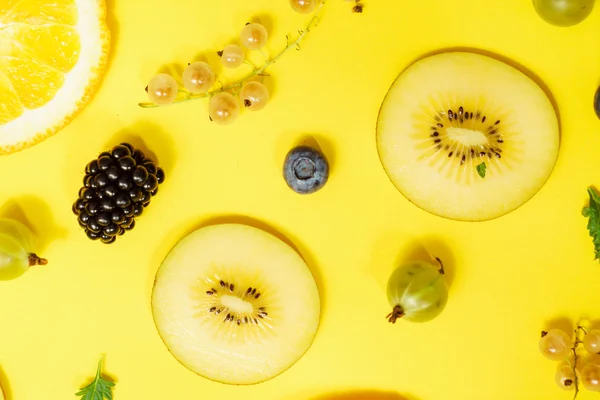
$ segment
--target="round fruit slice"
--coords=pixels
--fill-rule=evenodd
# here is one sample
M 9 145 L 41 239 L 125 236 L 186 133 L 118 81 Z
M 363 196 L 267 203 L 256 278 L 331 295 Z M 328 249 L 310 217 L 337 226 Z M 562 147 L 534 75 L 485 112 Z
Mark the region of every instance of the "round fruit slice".
M 455 220 L 478 221 L 493 219 L 513 211 L 531 199 L 547 181 L 557 160 L 559 145 L 559 130 L 558 119 L 551 102 L 545 93 L 533 80 L 517 69 L 491 57 L 465 52 L 450 52 L 426 57 L 408 67 L 392 85 L 381 107 L 377 127 L 377 147 L 383 167 L 396 188 L 417 206 L 435 215 Z
M 295 364 L 311 346 L 318 329 L 320 314 L 320 298 L 314 278 L 303 260 L 293 249 L 276 237 L 259 229 L 239 224 L 225 224 L 201 228 L 182 239 L 170 252 L 157 272 L 152 297 L 153 316 L 160 335 L 171 354 L 188 369 L 208 379 L 229 384 L 256 384 L 275 377 Z
M 110 43 L 110 34 L 105 22 L 105 0 L 2 0 L 0 4 L 0 154 L 7 154 L 33 146 L 54 134 L 71 121 L 90 99 L 98 84 L 107 62 Z

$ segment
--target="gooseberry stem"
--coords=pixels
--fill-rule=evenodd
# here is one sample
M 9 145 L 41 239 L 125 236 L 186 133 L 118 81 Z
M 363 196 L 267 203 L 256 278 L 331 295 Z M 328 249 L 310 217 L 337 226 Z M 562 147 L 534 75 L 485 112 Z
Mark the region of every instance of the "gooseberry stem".
M 445 271 L 443 263 L 439 257 L 436 257 L 436 261 L 438 262 L 440 266 L 439 273 L 443 275 L 445 274 Z
M 311 19 L 304 30 L 298 30 L 299 36 L 295 41 L 291 42 L 289 40 L 289 36 L 286 36 L 286 47 L 270 60 L 267 57 L 264 64 L 258 68 L 253 68 L 253 70 L 250 74 L 238 81 L 226 86 L 222 86 L 218 89 L 208 92 L 196 94 L 192 94 L 185 90 L 180 89 L 180 92 L 185 92 L 186 94 L 184 98 L 174 100 L 173 104 L 204 98 L 211 97 L 221 92 L 233 90 L 242 86 L 248 80 L 258 75 L 263 76 L 266 69 L 275 63 L 288 51 L 293 48 L 300 49 L 299 45 L 306 35 L 319 21 L 318 17 L 326 1 L 322 0 L 316 10 Z M 155 108 L 160 106 L 154 103 L 139 103 L 139 106 L 143 108 Z
M 390 323 L 395 324 L 397 320 L 401 318 L 405 315 L 404 311 L 401 306 L 397 305 L 393 308 L 393 311 L 386 316 L 386 317 Z
M 47 259 L 42 258 L 38 256 L 34 253 L 30 253 L 28 257 L 29 266 L 45 265 L 49 264 L 48 263 Z

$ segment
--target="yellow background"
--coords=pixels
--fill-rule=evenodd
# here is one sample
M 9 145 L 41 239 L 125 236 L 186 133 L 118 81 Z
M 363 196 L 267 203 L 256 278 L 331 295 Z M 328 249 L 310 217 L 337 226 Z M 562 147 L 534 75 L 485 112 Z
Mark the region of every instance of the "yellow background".
M 150 76 L 168 63 L 184 64 L 205 53 L 214 64 L 214 52 L 233 39 L 247 20 L 259 17 L 271 34 L 268 50 L 272 55 L 285 44 L 285 35 L 303 27 L 308 17 L 293 13 L 286 0 L 174 0 L 168 1 L 108 0 L 109 22 L 113 37 L 111 60 L 105 78 L 92 103 L 62 132 L 34 148 L 0 159 L 2 215 L 23 215 L 38 234 L 48 266 L 36 268 L 17 280 L 0 283 L 0 378 L 14 400 L 69 399 L 94 374 L 99 355 L 106 353 L 105 371 L 117 379 L 115 400 L 226 399 L 296 400 L 319 398 L 339 391 L 374 390 L 389 393 L 379 398 L 418 400 L 571 399 L 554 385 L 555 363 L 543 359 L 537 348 L 540 331 L 553 320 L 561 326 L 584 315 L 600 320 L 600 264 L 593 261 L 593 248 L 580 210 L 587 204 L 586 187 L 600 184 L 600 123 L 592 111 L 592 97 L 600 81 L 600 5 L 582 25 L 559 29 L 546 24 L 535 13 L 529 0 L 382 1 L 366 0 L 364 14 L 350 13 L 351 2 L 328 0 L 319 26 L 310 33 L 299 52 L 291 51 L 269 70 L 273 101 L 260 113 L 245 112 L 233 126 L 221 127 L 208 122 L 206 100 L 159 109 L 140 109 L 136 103 L 146 100 L 144 88 Z M 392 186 L 379 163 L 375 143 L 376 116 L 387 89 L 401 70 L 423 54 L 449 47 L 473 47 L 498 53 L 527 67 L 549 86 L 561 111 L 562 142 L 559 161 L 549 181 L 533 200 L 506 217 L 483 223 L 459 223 L 438 218 L 414 207 Z M 313 347 L 294 367 L 267 383 L 248 387 L 233 387 L 210 382 L 186 370 L 166 351 L 153 325 L 149 302 L 154 273 L 170 248 L 189 230 L 211 221 L 233 221 L 250 218 L 285 235 L 299 248 L 313 270 L 322 292 L 322 324 Z M 139 136 L 165 169 L 168 177 L 135 229 L 110 246 L 88 240 L 71 213 L 86 163 L 120 140 Z M 426 324 L 387 323 L 386 278 L 399 260 L 423 252 L 423 248 L 446 261 L 451 288 L 449 305 L 439 318 Z M 333 166 L 326 188 L 308 197 L 289 191 L 280 174 L 285 152 L 308 136 L 315 137 Z M 584 391 L 581 400 L 598 398 Z

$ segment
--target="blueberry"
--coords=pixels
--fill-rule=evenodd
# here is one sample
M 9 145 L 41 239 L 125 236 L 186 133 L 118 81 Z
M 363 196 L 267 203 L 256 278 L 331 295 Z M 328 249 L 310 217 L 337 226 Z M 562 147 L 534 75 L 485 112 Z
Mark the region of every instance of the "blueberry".
M 599 87 L 596 92 L 594 99 L 594 107 L 596 114 L 600 120 L 600 87 Z
M 287 155 L 284 164 L 283 172 L 284 178 L 289 187 L 296 192 L 302 194 L 308 194 L 316 192 L 324 186 L 328 179 L 329 170 L 329 166 L 327 161 L 321 153 L 314 149 L 306 146 L 299 146 L 291 150 Z

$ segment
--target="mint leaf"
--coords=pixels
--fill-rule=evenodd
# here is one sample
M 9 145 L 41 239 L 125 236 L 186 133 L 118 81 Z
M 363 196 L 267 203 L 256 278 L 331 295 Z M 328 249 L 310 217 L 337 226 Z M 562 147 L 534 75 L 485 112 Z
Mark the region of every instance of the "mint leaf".
M 588 218 L 587 228 L 590 236 L 593 240 L 595 256 L 594 260 L 600 259 L 600 197 L 592 187 L 589 187 L 587 191 L 589 195 L 589 207 L 584 207 L 582 213 L 584 217 Z
M 482 162 L 482 163 L 476 166 L 476 169 L 478 174 L 481 178 L 485 178 L 486 174 L 486 166 L 485 162 Z
M 107 380 L 102 377 L 101 373 L 103 360 L 101 359 L 98 364 L 96 375 L 93 381 L 88 385 L 80 389 L 76 394 L 76 396 L 82 396 L 82 400 L 112 400 L 113 398 L 112 388 L 115 386 L 115 383 Z

